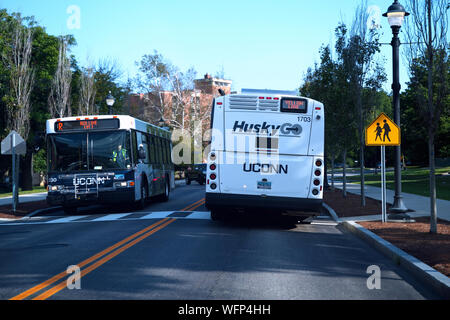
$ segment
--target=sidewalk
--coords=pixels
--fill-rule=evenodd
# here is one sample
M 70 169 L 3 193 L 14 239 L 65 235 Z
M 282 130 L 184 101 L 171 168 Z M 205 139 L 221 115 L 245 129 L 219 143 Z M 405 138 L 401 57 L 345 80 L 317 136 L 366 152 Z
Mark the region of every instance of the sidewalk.
M 46 200 L 47 194 L 47 192 L 42 192 L 38 193 L 20 195 L 19 193 L 19 203 L 35 202 L 38 201 Z M 12 195 L 8 197 L 0 198 L 0 206 L 13 204 L 12 203 Z
M 413 218 L 418 217 L 430 217 L 430 201 L 428 197 L 402 192 L 403 202 L 408 209 L 414 210 L 414 212 L 407 212 L 408 215 Z M 437 214 L 438 218 L 448 221 L 450 221 L 450 201 L 438 199 L 436 200 L 437 207 Z M 381 201 L 381 188 L 370 186 L 365 186 L 365 192 L 366 196 Z M 344 221 L 350 220 L 354 221 L 369 220 L 379 220 L 381 215 L 375 215 L 373 216 L 350 217 L 342 218 L 340 219 Z M 360 195 L 361 188 L 360 184 L 348 183 L 346 185 L 347 192 Z M 393 204 L 393 202 L 395 191 L 387 189 L 386 191 L 387 203 Z M 335 181 L 334 184 L 336 188 L 341 189 L 343 188 L 343 183 L 339 181 Z M 328 182 L 331 186 L 331 177 Z

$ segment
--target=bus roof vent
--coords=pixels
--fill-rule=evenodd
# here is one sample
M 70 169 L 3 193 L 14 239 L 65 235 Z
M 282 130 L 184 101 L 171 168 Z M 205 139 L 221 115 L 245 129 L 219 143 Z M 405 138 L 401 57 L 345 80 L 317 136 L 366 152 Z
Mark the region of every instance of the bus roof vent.
M 267 110 L 278 111 L 278 101 L 280 100 L 259 100 L 259 110 Z
M 233 95 L 229 97 L 230 101 L 230 109 L 241 109 L 252 110 L 256 110 L 257 106 L 257 97 L 255 96 L 237 95 Z

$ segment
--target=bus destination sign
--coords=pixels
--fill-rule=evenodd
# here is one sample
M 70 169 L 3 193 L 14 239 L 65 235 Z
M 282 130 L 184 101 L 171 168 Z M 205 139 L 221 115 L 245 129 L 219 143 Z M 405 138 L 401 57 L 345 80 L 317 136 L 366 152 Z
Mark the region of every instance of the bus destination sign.
M 119 129 L 119 119 L 85 119 L 87 120 L 63 121 L 57 121 L 55 124 L 55 132 L 79 131 L 96 130 L 115 129 Z
M 281 101 L 281 112 L 303 113 L 307 113 L 307 101 L 306 99 L 296 98 L 283 98 Z

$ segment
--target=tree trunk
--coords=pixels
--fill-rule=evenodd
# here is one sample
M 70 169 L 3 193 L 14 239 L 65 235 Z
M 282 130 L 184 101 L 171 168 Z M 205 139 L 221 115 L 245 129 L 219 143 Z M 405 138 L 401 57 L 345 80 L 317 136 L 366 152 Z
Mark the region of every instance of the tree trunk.
M 365 198 L 365 186 L 364 165 L 364 147 L 365 143 L 364 138 L 363 114 L 363 110 L 361 98 L 361 92 L 362 91 L 358 90 L 357 98 L 357 102 L 359 111 L 359 118 L 360 151 L 360 175 L 361 187 L 360 191 L 361 197 L 361 207 L 365 207 L 366 203 Z
M 331 170 L 332 168 L 331 176 L 332 182 L 331 186 L 331 190 L 334 190 L 335 189 L 334 180 L 334 172 L 335 164 L 334 166 L 335 159 L 335 155 L 333 154 L 331 158 Z
M 32 179 L 32 151 L 27 151 L 26 155 L 25 156 L 21 158 L 20 165 L 20 185 L 22 189 L 22 191 L 32 190 L 33 186 Z
M 429 137 L 428 141 L 429 155 L 429 173 L 430 195 L 430 233 L 437 234 L 437 215 L 436 196 L 436 192 L 435 169 L 435 162 L 434 139 L 434 134 L 432 128 L 429 128 Z
M 343 197 L 345 198 L 347 197 L 346 186 L 346 154 L 347 150 L 345 149 L 344 148 L 343 155 Z

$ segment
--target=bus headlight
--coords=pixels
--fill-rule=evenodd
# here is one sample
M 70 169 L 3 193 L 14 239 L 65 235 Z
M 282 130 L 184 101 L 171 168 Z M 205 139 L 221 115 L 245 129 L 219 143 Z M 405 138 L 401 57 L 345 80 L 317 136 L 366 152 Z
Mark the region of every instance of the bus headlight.
M 65 188 L 63 187 L 65 186 L 60 185 L 57 185 L 53 186 L 48 186 L 48 190 L 51 191 L 55 191 L 53 192 L 60 191 Z

